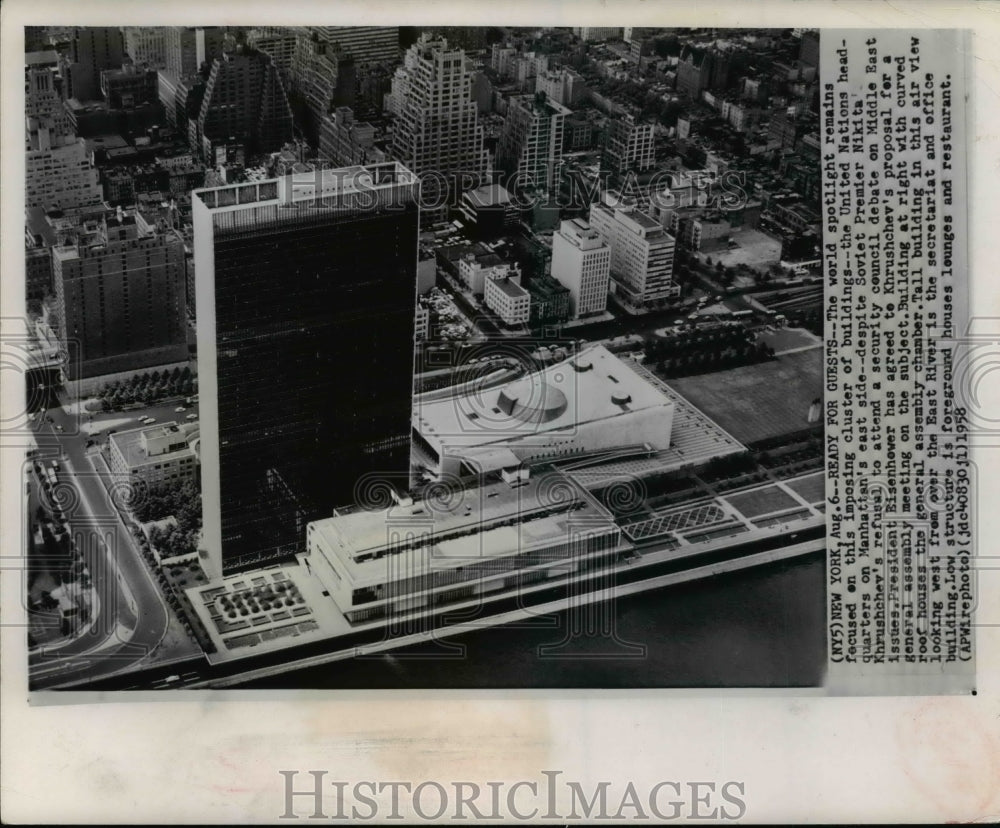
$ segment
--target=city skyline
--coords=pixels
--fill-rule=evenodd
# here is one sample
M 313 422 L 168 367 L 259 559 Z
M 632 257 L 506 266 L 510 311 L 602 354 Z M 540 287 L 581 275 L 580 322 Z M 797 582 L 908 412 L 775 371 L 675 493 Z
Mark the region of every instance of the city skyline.
M 189 26 L 30 30 L 26 53 L 26 273 L 37 343 L 33 383 L 38 447 L 31 457 L 32 556 L 54 555 L 32 575 L 34 642 L 87 651 L 81 632 L 106 623 L 157 644 L 159 657 L 118 674 L 95 663 L 69 672 L 88 686 L 214 686 L 265 680 L 359 650 L 394 653 L 406 641 L 434 641 L 448 625 L 458 635 L 551 611 L 568 624 L 588 606 L 602 619 L 588 646 L 631 652 L 614 631 L 619 598 L 703 578 L 701 561 L 718 574 L 814 566 L 824 547 L 821 495 L 821 317 L 817 63 L 815 44 L 785 30 Z M 109 581 L 72 531 L 92 520 L 96 503 L 118 522 L 128 581 Z M 799 653 L 799 683 L 819 683 L 817 626 L 813 649 Z M 81 478 L 87 505 L 60 508 L 55 493 Z M 65 685 L 68 678 L 39 663 L 38 686 Z M 647 681 L 623 662 L 620 683 Z M 51 442 L 63 459 L 45 460 Z

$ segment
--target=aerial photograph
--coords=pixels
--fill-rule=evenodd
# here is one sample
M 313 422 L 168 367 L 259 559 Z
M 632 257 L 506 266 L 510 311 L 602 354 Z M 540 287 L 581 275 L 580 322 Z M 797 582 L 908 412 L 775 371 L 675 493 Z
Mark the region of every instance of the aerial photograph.
M 25 377 L 22 555 L 31 691 L 533 688 L 795 688 L 823 686 L 827 665 L 819 32 L 807 29 L 434 27 L 34 27 L 25 27 Z

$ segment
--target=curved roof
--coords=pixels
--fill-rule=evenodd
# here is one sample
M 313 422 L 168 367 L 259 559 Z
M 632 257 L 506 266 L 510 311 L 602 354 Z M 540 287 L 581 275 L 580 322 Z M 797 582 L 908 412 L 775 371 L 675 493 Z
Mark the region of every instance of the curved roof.
M 625 416 L 654 407 L 673 407 L 673 401 L 658 388 L 600 345 L 586 348 L 577 354 L 501 386 L 483 387 L 450 397 L 415 402 L 413 416 L 413 427 L 432 444 L 483 446 L 561 431 L 568 433 L 583 424 Z
M 500 389 L 496 406 L 512 417 L 523 422 L 544 423 L 552 421 L 562 415 L 568 408 L 567 396 L 560 389 L 542 380 L 536 382 L 534 377 L 524 377 Z

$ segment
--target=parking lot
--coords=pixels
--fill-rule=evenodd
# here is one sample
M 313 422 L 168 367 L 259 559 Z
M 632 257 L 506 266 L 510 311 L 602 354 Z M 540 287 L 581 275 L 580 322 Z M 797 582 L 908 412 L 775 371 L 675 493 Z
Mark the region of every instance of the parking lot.
M 183 400 L 174 399 L 149 406 L 126 411 L 104 412 L 93 412 L 86 410 L 86 406 L 75 405 L 70 413 L 76 413 L 78 419 L 80 433 L 88 438 L 103 441 L 110 433 L 128 430 L 158 423 L 176 422 L 181 423 L 198 419 L 198 404 L 187 405 Z

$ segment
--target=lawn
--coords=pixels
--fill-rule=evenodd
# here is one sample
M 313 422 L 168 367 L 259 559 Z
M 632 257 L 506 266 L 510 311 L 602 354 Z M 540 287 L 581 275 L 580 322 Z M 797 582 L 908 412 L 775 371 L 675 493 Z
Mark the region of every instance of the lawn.
M 792 497 L 776 486 L 772 486 L 764 488 L 727 496 L 726 500 L 748 518 L 792 508 L 799 505 Z
M 785 485 L 809 503 L 815 503 L 825 500 L 826 494 L 825 487 L 826 483 L 825 472 L 790 481 L 786 481 Z
M 784 355 L 770 361 L 708 374 L 669 379 L 669 384 L 723 428 L 743 443 L 753 442 L 804 429 L 809 426 L 807 417 L 811 402 L 822 395 L 823 348 L 814 349 Z
M 794 349 L 813 347 L 818 347 L 822 344 L 820 338 L 805 329 L 797 328 L 785 328 L 762 334 L 760 339 L 773 348 L 778 355 Z

